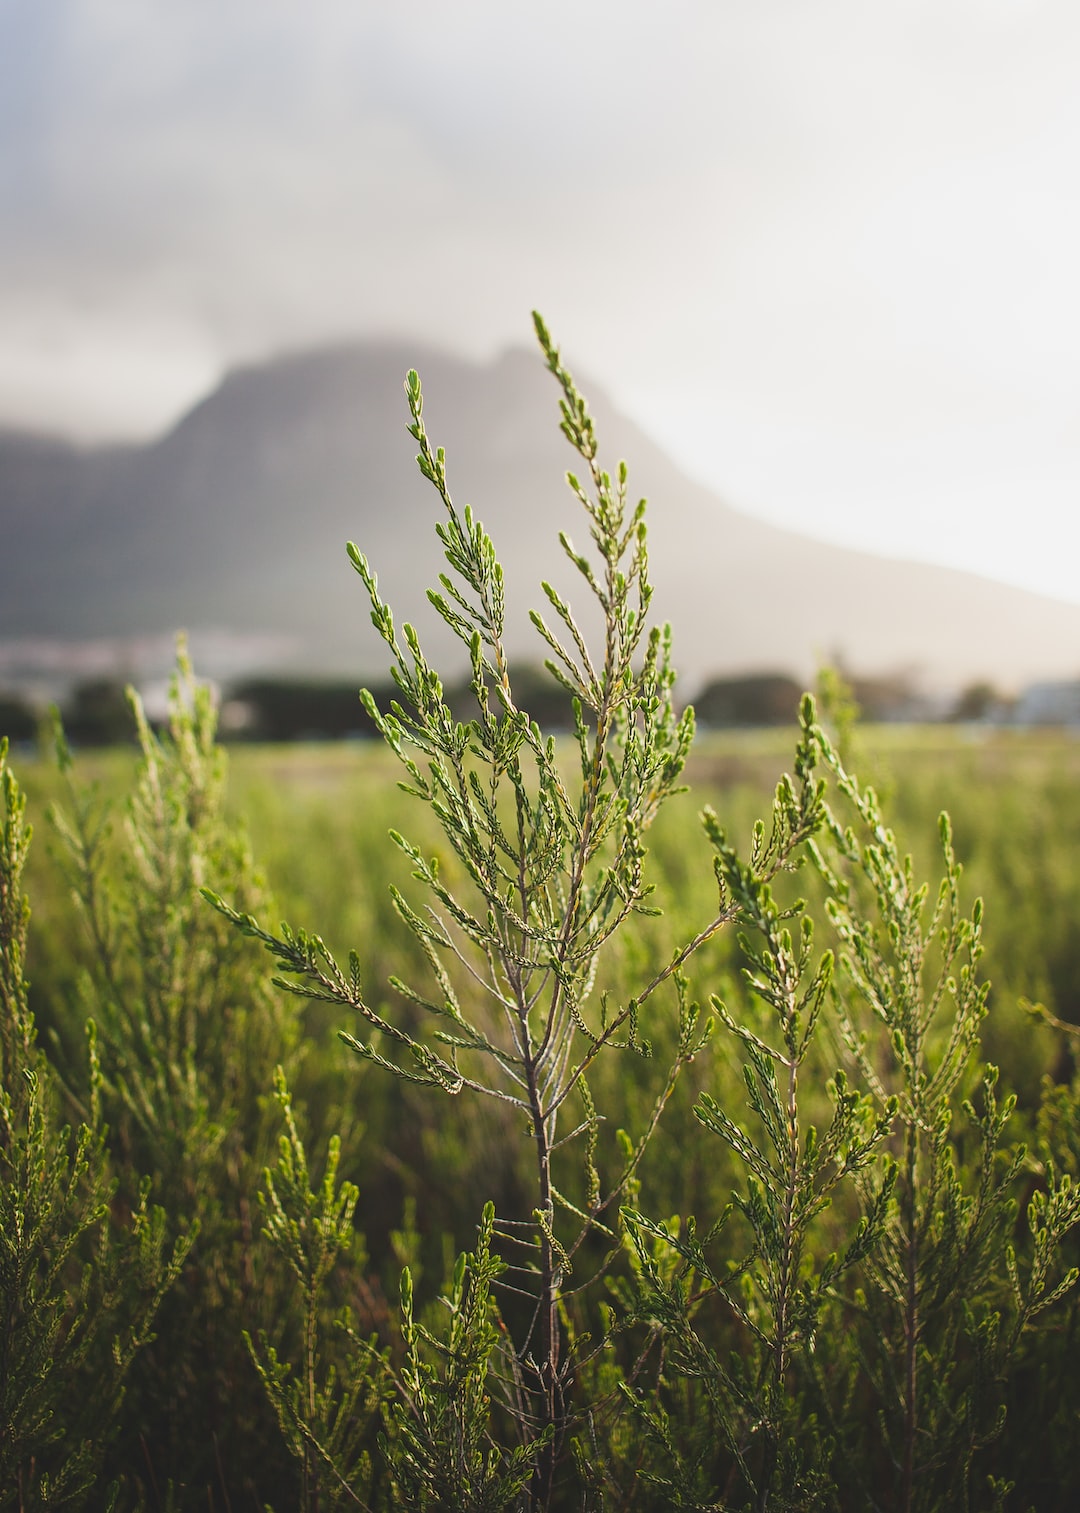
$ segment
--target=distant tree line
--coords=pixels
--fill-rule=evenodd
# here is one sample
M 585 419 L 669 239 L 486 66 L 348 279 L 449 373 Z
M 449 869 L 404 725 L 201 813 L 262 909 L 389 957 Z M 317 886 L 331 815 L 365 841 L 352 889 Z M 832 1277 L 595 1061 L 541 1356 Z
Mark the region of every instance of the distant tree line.
M 0 735 L 6 735 L 12 744 L 31 741 L 35 738 L 37 727 L 37 717 L 33 708 L 18 696 L 9 694 L 0 694 Z
M 376 729 L 360 700 L 357 681 L 321 681 L 262 677 L 234 686 L 223 708 L 223 725 L 231 738 L 274 742 L 375 737 Z M 573 729 L 574 719 L 571 696 L 543 667 L 525 665 L 512 668 L 515 699 L 531 718 L 550 728 Z M 457 718 L 465 722 L 475 716 L 475 700 L 466 680 L 447 690 L 447 703 Z M 392 702 L 408 704 L 401 690 L 392 682 L 367 683 L 380 709 L 388 709 Z
M 221 713 L 222 734 L 229 740 L 276 742 L 373 738 L 377 732 L 361 701 L 357 680 L 317 680 L 300 677 L 261 676 L 242 681 L 225 691 Z M 118 679 L 96 679 L 76 685 L 60 706 L 66 733 L 72 745 L 83 747 L 131 743 L 131 713 L 124 683 Z M 571 730 L 575 724 L 571 696 L 542 666 L 524 665 L 512 668 L 515 699 L 531 718 L 548 728 Z M 35 741 L 45 711 L 22 695 L 0 693 L 0 734 L 15 744 Z M 475 715 L 475 701 L 466 680 L 447 690 L 447 702 L 458 718 L 466 721 Z M 388 709 L 392 701 L 406 702 L 400 688 L 386 680 L 367 684 L 381 709 Z
M 71 741 L 78 746 L 103 746 L 132 743 L 132 717 L 123 682 L 118 679 L 102 678 L 79 683 L 62 702 L 64 724 Z M 6 737 L 12 745 L 33 743 L 37 738 L 46 712 L 42 706 L 18 692 L 0 692 L 0 738 Z
M 224 737 L 230 740 L 276 742 L 373 738 L 377 733 L 359 698 L 357 680 L 314 680 L 301 677 L 263 676 L 244 680 L 225 691 L 221 724 Z M 712 729 L 779 727 L 796 723 L 803 684 L 783 672 L 762 672 L 711 679 L 692 701 L 700 725 Z M 945 719 L 957 721 L 992 721 L 1007 717 L 1011 703 L 988 681 L 977 682 L 962 690 L 944 716 L 928 712 L 912 679 L 903 674 L 869 677 L 844 672 L 863 718 L 871 721 Z M 99 678 L 76 685 L 61 706 L 68 737 L 77 746 L 103 746 L 130 742 L 131 720 L 124 685 L 120 679 Z M 574 718 L 569 694 L 539 665 L 520 665 L 513 668 L 515 696 L 531 717 L 547 728 L 572 730 Z M 0 692 L 0 734 L 16 745 L 35 741 L 43 711 L 24 695 Z M 472 695 L 465 680 L 449 690 L 447 702 L 461 720 L 471 719 Z M 385 681 L 369 685 L 381 709 L 403 696 L 397 686 Z

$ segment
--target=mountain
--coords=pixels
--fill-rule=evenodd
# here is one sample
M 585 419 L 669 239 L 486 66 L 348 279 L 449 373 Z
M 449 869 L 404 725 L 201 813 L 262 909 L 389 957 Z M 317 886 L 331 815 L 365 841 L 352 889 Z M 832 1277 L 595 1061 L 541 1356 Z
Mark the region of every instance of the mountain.
M 443 566 L 434 532 L 440 502 L 415 467 L 401 380 L 411 365 L 422 373 L 428 434 L 446 448 L 451 489 L 459 506 L 470 502 L 493 536 L 506 568 L 512 654 L 536 658 L 540 649 L 525 612 L 543 601 L 538 581 L 550 577 L 582 600 L 556 540 L 560 528 L 584 545 L 588 530 L 562 476 L 575 459 L 558 431 L 557 390 L 537 355 L 514 350 L 485 365 L 396 343 L 367 343 L 289 356 L 234 371 L 164 437 L 150 445 L 87 450 L 44 438 L 0 432 L 0 678 L 29 644 L 62 660 L 65 644 L 137 648 L 184 626 L 223 664 L 259 662 L 317 674 L 374 677 L 386 668 L 381 646 L 369 624 L 363 588 L 344 556 L 348 538 L 365 550 L 399 619 L 414 618 L 433 657 L 445 656 L 449 642 L 422 593 Z M 605 463 L 628 459 L 632 492 L 650 498 L 650 561 L 658 610 L 674 624 L 676 660 L 690 691 L 709 674 L 775 668 L 808 679 L 820 658 L 840 654 L 856 671 L 907 670 L 929 687 L 956 687 L 982 677 L 1004 686 L 1080 672 L 1080 608 L 962 573 L 841 549 L 762 524 L 692 482 L 594 387 L 586 383 Z

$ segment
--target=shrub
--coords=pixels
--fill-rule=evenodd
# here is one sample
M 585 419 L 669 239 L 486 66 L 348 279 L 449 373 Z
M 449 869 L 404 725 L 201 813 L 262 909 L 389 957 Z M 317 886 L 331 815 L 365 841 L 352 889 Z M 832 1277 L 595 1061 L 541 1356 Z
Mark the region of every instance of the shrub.
M 168 1255 L 163 1209 L 148 1205 L 149 1181 L 139 1182 L 125 1219 L 113 1213 L 114 1188 L 101 1117 L 101 1079 L 94 1023 L 88 1023 L 88 1096 L 77 1130 L 59 1122 L 65 1095 L 37 1043 L 24 968 L 29 908 L 20 884 L 31 835 L 24 818 L 25 802 L 7 762 L 7 740 L 0 740 L 0 783 L 4 819 L 0 848 L 0 1355 L 0 1508 L 23 1510 L 83 1505 L 98 1490 L 101 1468 L 113 1437 L 132 1363 L 147 1344 L 161 1301 L 182 1266 L 191 1240 L 180 1235 Z
M 101 1106 L 121 1201 L 134 1203 L 142 1172 L 151 1174 L 151 1192 L 173 1224 L 196 1233 L 179 1285 L 163 1302 L 154 1343 L 140 1356 L 129 1386 L 142 1418 L 141 1441 L 121 1440 L 117 1462 L 145 1477 L 148 1488 L 240 1488 L 259 1477 L 257 1453 L 223 1455 L 221 1436 L 254 1435 L 263 1402 L 240 1333 L 254 1315 L 271 1317 L 278 1298 L 256 1275 L 254 1255 L 255 1187 L 275 1147 L 277 1119 L 269 1095 L 276 1063 L 287 1062 L 294 1071 L 298 1027 L 263 981 L 250 951 L 201 900 L 197 889 L 211 877 L 252 906 L 264 899 L 243 833 L 224 816 L 225 753 L 215 744 L 215 714 L 209 688 L 197 684 L 182 643 L 169 698 L 169 726 L 159 734 L 150 729 L 138 697 L 129 691 L 128 714 L 139 746 L 133 780 L 120 820 L 95 787 L 80 783 L 62 731 L 57 728 L 57 749 L 66 801 L 50 808 L 59 859 L 84 928 L 78 1003 L 98 1025 Z

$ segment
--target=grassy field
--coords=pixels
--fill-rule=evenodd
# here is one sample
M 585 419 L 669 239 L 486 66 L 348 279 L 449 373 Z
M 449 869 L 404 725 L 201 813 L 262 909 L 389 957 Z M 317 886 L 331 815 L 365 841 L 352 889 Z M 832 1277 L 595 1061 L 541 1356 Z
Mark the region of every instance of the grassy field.
M 949 812 L 969 898 L 983 897 L 986 907 L 984 974 L 992 984 L 992 1012 L 985 1047 L 1028 1103 L 1035 1102 L 1043 1073 L 1066 1070 L 1060 1040 L 1019 1009 L 1020 999 L 1040 1002 L 1059 1018 L 1080 1023 L 1080 737 L 1056 730 L 1025 731 L 979 727 L 882 725 L 859 729 L 850 765 L 883 796 L 890 821 L 924 875 L 938 862 L 937 817 L 942 810 Z M 410 830 L 417 808 L 397 792 L 398 764 L 379 747 L 233 749 L 233 804 L 250 824 L 254 849 L 288 918 L 322 920 L 320 927 L 342 947 L 366 940 L 391 877 L 400 881 L 405 867 L 384 839 L 390 824 Z M 713 900 L 709 852 L 697 817 L 710 804 L 743 845 L 782 773 L 791 767 L 796 732 L 781 730 L 706 733 L 698 738 L 685 774 L 688 790 L 663 811 L 650 839 L 674 939 L 685 923 L 705 918 Z
M 992 984 L 981 1049 L 1019 1100 L 1009 1138 L 1037 1138 L 1046 1089 L 1073 1081 L 1072 1042 L 1024 1007 L 1033 1000 L 1063 1021 L 1080 1022 L 1080 741 L 1062 732 L 889 726 L 856 728 L 850 765 L 884 797 L 886 814 L 923 878 L 940 874 L 937 814 L 951 812 L 966 904 L 985 899 L 984 975 Z M 274 1060 L 287 1061 L 298 1114 L 313 1151 L 342 1136 L 341 1175 L 360 1189 L 361 1281 L 339 1283 L 362 1328 L 388 1338 L 400 1265 L 409 1260 L 425 1307 L 433 1308 L 453 1253 L 473 1243 L 477 1217 L 489 1198 L 500 1213 L 528 1212 L 527 1144 L 517 1123 L 497 1105 L 443 1098 L 388 1078 L 341 1045 L 342 1011 L 316 1001 L 288 1000 L 282 1040 L 215 1042 L 223 1097 L 248 1105 L 261 1133 L 244 1135 L 243 1159 L 223 1146 L 210 1163 L 221 1192 L 232 1182 L 253 1183 L 275 1147 L 271 1074 Z M 229 824 L 246 832 L 267 896 L 259 917 L 319 931 L 336 954 L 358 951 L 369 1000 L 391 1018 L 404 1008 L 386 983 L 393 974 L 423 984 L 427 965 L 389 897 L 392 883 L 419 904 L 406 857 L 387 838 L 397 828 L 458 881 L 457 862 L 425 809 L 398 789 L 399 763 L 377 743 L 229 748 Z M 253 1307 L 250 1287 L 234 1288 L 251 1263 L 250 1197 L 241 1239 L 229 1228 L 217 1196 L 203 1219 L 204 1235 L 220 1231 L 237 1276 L 218 1275 L 195 1329 L 173 1296 L 163 1309 L 161 1360 L 188 1350 L 192 1385 L 182 1391 L 151 1351 L 132 1392 L 145 1421 L 171 1425 L 155 1474 L 195 1487 L 248 1488 L 293 1474 L 280 1446 L 268 1458 L 264 1409 L 234 1322 Z M 662 917 L 637 921 L 613 952 L 599 986 L 624 999 L 714 914 L 717 896 L 699 812 L 709 804 L 744 851 L 780 774 L 792 766 L 793 730 L 702 735 L 687 766 L 688 791 L 672 800 L 648 835 Z M 25 881 L 33 907 L 27 975 L 42 1041 L 70 1086 L 77 1088 L 86 1006 L 95 993 L 92 953 L 61 871 L 46 812 L 57 799 L 71 807 L 54 764 L 37 756 L 15 763 L 36 832 Z M 663 1139 L 642 1167 L 636 1200 L 646 1213 L 718 1214 L 741 1179 L 730 1152 L 707 1140 L 693 1114 L 694 1097 L 706 1092 L 732 1108 L 742 1099 L 741 1071 L 730 1040 L 719 1036 L 712 1050 L 690 1066 L 663 1120 Z M 611 1115 L 598 1146 L 600 1167 L 615 1160 L 615 1128 L 641 1129 L 675 1033 L 673 1007 L 658 995 L 648 1032 L 658 1052 L 653 1063 L 618 1058 L 597 1074 L 592 1094 Z M 692 992 L 704 1005 L 716 993 L 744 1025 L 761 1025 L 761 1011 L 741 980 L 745 958 L 733 932 L 718 935 L 693 961 Z M 76 771 L 111 817 L 108 874 L 125 852 L 126 805 L 137 761 L 134 751 L 78 753 Z M 233 1435 L 237 1470 L 219 1473 L 208 1401 Z M 264 1323 L 289 1344 L 274 1291 L 263 1269 L 257 1290 Z M 167 1179 L 153 1193 L 199 1214 L 194 1177 L 188 1174 L 170 1196 Z M 240 984 L 265 983 L 270 964 L 245 942 Z M 809 895 L 813 913 L 819 884 L 807 868 L 781 885 Z M 825 1072 L 805 1095 L 813 1118 L 826 1109 Z M 208 1386 L 199 1375 L 209 1357 L 218 1375 Z M 130 1137 L 136 1148 L 146 1134 L 135 1121 Z M 236 1339 L 221 1345 L 225 1318 Z M 196 1439 L 202 1459 L 186 1466 Z
M 1043 1074 L 1068 1070 L 1061 1039 L 1020 1009 L 1021 1000 L 1038 1001 L 1059 1018 L 1080 1023 L 1080 761 L 1080 739 L 1068 732 L 977 727 L 883 725 L 858 728 L 852 765 L 883 796 L 890 821 L 924 873 L 937 859 L 937 815 L 949 811 L 968 896 L 986 900 L 984 973 L 993 986 L 984 1046 L 1028 1105 L 1035 1104 Z M 428 815 L 398 790 L 399 764 L 379 743 L 229 747 L 228 809 L 249 833 L 254 856 L 281 918 L 319 930 L 336 951 L 359 950 L 369 983 L 384 981 L 414 949 L 389 903 L 388 886 L 409 884 L 406 861 L 386 837 L 394 827 L 437 853 L 442 839 L 428 824 Z M 709 853 L 697 816 L 708 803 L 742 843 L 766 806 L 778 776 L 792 765 L 793 729 L 702 733 L 685 772 L 688 789 L 665 809 L 649 838 L 667 921 L 648 927 L 657 954 L 688 925 L 707 916 L 713 897 Z M 50 761 L 36 757 L 20 767 L 38 837 L 30 862 L 35 1005 L 46 1024 L 63 1016 L 61 983 L 69 986 L 72 963 L 55 945 L 74 939 L 75 925 L 50 852 L 45 810 L 59 789 Z M 118 822 L 135 757 L 124 749 L 80 754 L 80 770 L 116 801 Z M 715 968 L 727 982 L 730 951 L 722 947 Z

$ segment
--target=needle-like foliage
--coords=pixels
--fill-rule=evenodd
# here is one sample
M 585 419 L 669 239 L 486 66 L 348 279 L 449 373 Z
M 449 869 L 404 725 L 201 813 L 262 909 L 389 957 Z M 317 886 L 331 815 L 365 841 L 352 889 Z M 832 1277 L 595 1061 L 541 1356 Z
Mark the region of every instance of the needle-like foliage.
M 282 1069 L 275 1076 L 276 1097 L 285 1122 L 276 1167 L 266 1170 L 260 1199 L 265 1239 L 293 1276 L 302 1314 L 302 1361 L 295 1371 L 261 1330 L 257 1340 L 245 1332 L 246 1343 L 286 1441 L 302 1469 L 300 1504 L 305 1513 L 368 1505 L 378 1478 L 372 1460 L 372 1442 L 388 1380 L 385 1363 L 372 1346 L 355 1340 L 347 1308 L 331 1321 L 331 1328 L 349 1343 L 344 1364 L 339 1367 L 326 1344 L 325 1291 L 333 1271 L 346 1265 L 361 1267 L 363 1260 L 353 1220 L 359 1191 L 352 1183 L 338 1181 L 340 1140 L 331 1138 L 323 1177 L 317 1188 L 311 1187 L 306 1152 L 293 1114 L 292 1101 Z
M 823 738 L 824 754 L 852 822 L 829 809 L 827 844 L 814 852 L 828 890 L 827 909 L 840 945 L 844 988 L 835 996 L 836 1022 L 852 1068 L 894 1124 L 895 1191 L 880 1238 L 862 1264 L 863 1287 L 846 1322 L 863 1321 L 865 1384 L 878 1401 L 882 1440 L 873 1479 L 894 1485 L 886 1505 L 908 1510 L 972 1506 L 976 1459 L 1005 1429 L 1004 1387 L 1021 1337 L 1038 1315 L 1072 1288 L 1078 1271 L 1060 1266 L 1061 1243 L 1080 1220 L 1080 1191 L 1048 1165 L 1026 1208 L 1026 1267 L 1018 1263 L 1015 1236 L 1018 1185 L 1029 1164 L 1026 1147 L 1005 1142 L 1016 1096 L 997 1098 L 998 1068 L 978 1061 L 980 1026 L 986 1014 L 988 987 L 976 970 L 982 953 L 982 901 L 966 912 L 961 901 L 961 874 L 947 814 L 938 821 L 943 870 L 934 901 L 888 827 L 873 789 L 862 788 Z
M 168 1299 L 159 1318 L 159 1339 L 139 1361 L 131 1383 L 155 1429 L 124 1449 L 151 1486 L 222 1487 L 225 1477 L 214 1435 L 224 1413 L 252 1415 L 263 1407 L 259 1384 L 251 1377 L 240 1329 L 258 1307 L 274 1303 L 255 1283 L 253 1254 L 255 1189 L 276 1142 L 274 1103 L 267 1097 L 276 1064 L 289 1058 L 297 1041 L 294 1018 L 261 977 L 256 954 L 204 903 L 198 888 L 213 880 L 253 907 L 262 897 L 244 833 L 224 815 L 225 753 L 216 741 L 216 711 L 210 688 L 196 680 L 181 639 L 164 730 L 153 729 L 134 689 L 127 693 L 138 752 L 130 794 L 121 811 L 81 778 L 59 724 L 54 735 L 65 800 L 49 809 L 60 861 L 82 926 L 79 1008 L 99 1026 L 102 1111 L 122 1200 L 134 1203 L 142 1173 L 153 1174 L 153 1195 L 175 1228 L 195 1227 L 199 1234 L 185 1272 L 184 1292 Z
M 675 716 L 669 630 L 651 623 L 644 501 L 631 504 L 625 463 L 612 474 L 602 469 L 592 416 L 538 316 L 537 338 L 559 388 L 562 430 L 583 466 L 567 480 L 584 513 L 591 549 L 581 552 L 565 534 L 559 539 L 603 625 L 598 644 L 591 646 L 568 601 L 545 581 L 546 614 L 532 613 L 551 675 L 573 695 L 576 725 L 571 773 L 564 754 L 516 704 L 505 645 L 504 581 L 493 543 L 469 507 L 459 511 L 449 491 L 444 453 L 427 439 L 419 377 L 410 372 L 405 387 L 419 466 L 439 496 L 444 514 L 437 527 L 449 569 L 428 599 L 468 651 L 475 712 L 470 722 L 457 720 L 410 624 L 398 628 L 366 557 L 352 544 L 348 553 L 370 597 L 372 620 L 388 649 L 401 698 L 382 711 L 366 692 L 364 704 L 406 771 L 405 788 L 435 814 L 455 859 L 460 880 L 448 881 L 437 861 L 397 832 L 392 837 L 430 898 L 421 909 L 395 891 L 395 903 L 431 967 L 431 986 L 390 981 L 402 1002 L 428 1017 L 426 1033 L 379 1010 L 363 988 L 358 954 L 342 967 L 317 936 L 284 928 L 276 935 L 216 896 L 216 906 L 268 947 L 284 973 L 277 983 L 293 993 L 349 1007 L 366 1030 L 343 1038 L 365 1060 L 413 1083 L 490 1098 L 517 1110 L 532 1140 L 535 1178 L 533 1212 L 495 1223 L 508 1257 L 508 1283 L 533 1302 L 515 1342 L 522 1433 L 541 1447 L 532 1494 L 537 1505 L 547 1505 L 565 1439 L 574 1366 L 565 1352 L 559 1302 L 585 1244 L 596 1233 L 616 1245 L 616 1212 L 681 1068 L 701 1050 L 707 1031 L 684 999 L 675 1057 L 647 1123 L 606 1182 L 595 1160 L 600 1124 L 587 1083 L 591 1066 L 606 1051 L 648 1058 L 652 1049 L 642 1030 L 656 992 L 734 913 L 728 902 L 632 998 L 615 1005 L 595 987 L 602 956 L 618 931 L 652 913 L 644 836 L 662 805 L 677 788 L 693 734 L 692 711 Z M 583 1152 L 579 1169 L 560 1176 L 571 1141 Z
M 112 1437 L 132 1361 L 149 1339 L 162 1298 L 177 1276 L 191 1242 L 182 1236 L 168 1254 L 164 1212 L 147 1204 L 149 1182 L 141 1184 L 130 1218 L 116 1226 L 109 1210 L 114 1191 L 100 1116 L 100 1076 L 94 1027 L 89 1027 L 89 1108 L 76 1131 L 58 1119 L 64 1094 L 37 1043 L 25 972 L 29 907 L 20 882 L 32 835 L 25 823 L 25 801 L 7 761 L 7 742 L 0 739 L 0 785 L 3 825 L 0 835 L 0 1508 L 7 1510 L 101 1507 L 99 1473 Z

